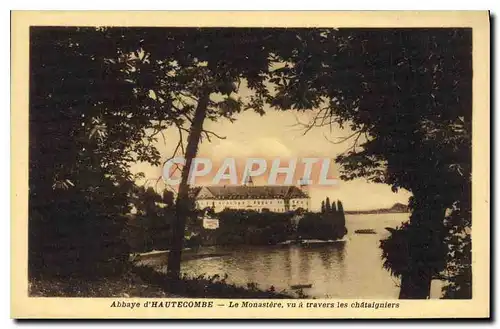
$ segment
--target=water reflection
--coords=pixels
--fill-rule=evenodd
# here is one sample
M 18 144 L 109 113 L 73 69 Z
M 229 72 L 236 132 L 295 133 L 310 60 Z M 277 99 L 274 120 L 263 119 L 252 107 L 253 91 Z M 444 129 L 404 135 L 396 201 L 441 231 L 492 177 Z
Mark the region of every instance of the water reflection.
M 347 216 L 346 223 L 349 233 L 346 241 L 332 244 L 321 244 L 305 246 L 249 246 L 200 248 L 200 253 L 213 252 L 225 254 L 225 256 L 206 259 L 200 259 L 183 262 L 182 267 L 183 272 L 193 275 L 206 274 L 210 275 L 227 273 L 229 282 L 244 285 L 250 282 L 255 282 L 263 289 L 267 289 L 272 285 L 280 290 L 291 290 L 290 286 L 300 284 L 313 284 L 311 288 L 303 290 L 310 296 L 324 298 L 397 298 L 399 289 L 397 280 L 391 276 L 382 266 L 381 252 L 379 248 L 379 241 L 387 235 L 386 227 L 395 227 L 407 218 L 407 214 L 384 214 L 382 215 L 369 215 Z M 355 229 L 371 228 L 378 233 L 371 235 L 354 234 Z

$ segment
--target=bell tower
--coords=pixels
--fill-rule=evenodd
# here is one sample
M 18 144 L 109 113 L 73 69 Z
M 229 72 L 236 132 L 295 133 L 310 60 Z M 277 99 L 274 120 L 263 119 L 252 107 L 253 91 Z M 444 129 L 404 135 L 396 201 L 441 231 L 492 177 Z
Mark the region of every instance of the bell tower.
M 309 183 L 307 179 L 303 178 L 302 177 L 299 181 L 299 186 L 301 190 L 307 194 Z
M 302 192 L 307 196 L 306 207 L 304 207 L 306 210 L 310 210 L 311 208 L 311 200 L 309 192 L 309 182 L 307 179 L 303 178 L 302 177 L 299 181 L 299 187 Z
M 252 176 L 246 175 L 245 178 L 244 182 L 244 186 L 254 186 L 253 183 Z

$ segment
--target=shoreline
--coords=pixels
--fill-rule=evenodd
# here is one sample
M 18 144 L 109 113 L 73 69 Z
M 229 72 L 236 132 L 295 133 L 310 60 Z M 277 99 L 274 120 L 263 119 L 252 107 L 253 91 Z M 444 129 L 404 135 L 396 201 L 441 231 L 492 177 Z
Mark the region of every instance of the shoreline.
M 345 242 L 349 240 L 345 235 L 343 238 L 332 240 L 309 239 L 293 240 L 286 240 L 275 244 L 263 245 L 242 245 L 246 247 L 251 246 L 256 246 L 260 247 L 265 246 L 282 246 L 291 245 L 314 244 L 328 244 L 340 242 Z M 152 250 L 152 251 L 140 253 L 132 253 L 128 256 L 133 257 L 138 257 L 133 259 L 136 260 L 165 255 L 168 256 L 171 250 Z M 188 255 L 191 257 L 198 256 L 215 257 L 229 255 L 226 253 L 218 253 L 196 254 L 197 250 L 193 248 L 186 248 L 182 250 L 184 255 Z M 220 247 L 224 247 L 228 245 L 209 245 L 203 246 L 203 244 L 200 248 Z M 195 252 L 194 254 L 185 253 L 191 251 Z M 239 246 L 237 245 L 229 245 L 232 246 Z
M 411 214 L 411 212 L 407 211 L 394 211 L 374 210 L 360 210 L 358 211 L 355 210 L 351 211 L 344 211 L 345 215 L 360 215 L 379 214 Z
M 154 250 L 149 252 L 130 254 L 129 258 L 132 263 L 136 265 L 157 266 L 156 262 L 161 261 L 167 261 L 170 250 Z M 252 246 L 259 247 L 265 246 L 270 247 L 304 246 L 311 245 L 323 245 L 341 243 L 347 242 L 349 240 L 346 235 L 343 238 L 335 240 L 306 239 L 298 241 L 292 240 L 288 240 L 272 245 L 243 245 L 246 247 Z M 198 254 L 197 249 L 187 248 L 182 251 L 182 262 L 219 257 L 229 256 L 232 253 L 224 252 L 211 252 Z M 201 248 L 206 247 L 206 248 L 215 247 L 225 247 L 222 245 L 213 245 L 209 246 L 201 246 Z M 235 247 L 239 245 L 231 245 Z

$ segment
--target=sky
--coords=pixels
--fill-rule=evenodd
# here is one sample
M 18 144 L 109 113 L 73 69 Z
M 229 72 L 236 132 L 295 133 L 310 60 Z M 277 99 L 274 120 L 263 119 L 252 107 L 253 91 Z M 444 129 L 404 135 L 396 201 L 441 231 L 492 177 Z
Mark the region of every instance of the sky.
M 212 131 L 226 139 L 218 139 L 213 137 L 211 143 L 204 139 L 199 148 L 198 157 L 210 158 L 213 162 L 213 172 L 217 171 L 222 160 L 227 157 L 233 157 L 237 159 L 237 169 L 239 178 L 243 173 L 245 160 L 249 157 L 282 158 L 286 159 L 293 158 L 301 159 L 305 157 L 316 156 L 332 159 L 328 178 L 337 178 L 339 174 L 339 166 L 332 160 L 349 148 L 351 141 L 335 144 L 330 141 L 351 135 L 350 129 L 341 129 L 337 126 L 331 127 L 315 127 L 304 135 L 304 129 L 298 122 L 307 122 L 312 118 L 313 112 L 279 111 L 267 109 L 266 114 L 262 116 L 250 110 L 237 114 L 233 123 L 226 119 L 215 122 L 206 120 L 203 128 Z M 368 183 L 365 179 L 361 178 L 350 181 L 337 180 L 337 184 L 330 186 L 321 186 L 313 185 L 306 187 L 311 198 L 311 204 L 312 210 L 319 210 L 322 202 L 327 196 L 332 200 L 342 200 L 345 210 L 365 210 L 391 207 L 396 202 L 406 204 L 411 194 L 403 189 L 396 193 L 392 192 L 390 186 L 383 184 Z M 137 183 L 155 187 L 158 191 L 166 187 L 162 181 L 157 183 L 158 178 L 162 176 L 163 167 L 154 167 L 145 163 L 137 163 L 132 166 L 132 172 L 144 172 L 146 180 Z M 171 157 L 179 139 L 177 129 L 169 129 L 164 132 L 165 140 L 160 136 L 156 145 L 161 154 L 163 161 Z M 255 185 L 266 185 L 266 177 L 256 177 L 253 181 Z M 210 185 L 210 181 L 201 179 L 197 185 Z M 271 159 L 267 166 L 271 167 Z

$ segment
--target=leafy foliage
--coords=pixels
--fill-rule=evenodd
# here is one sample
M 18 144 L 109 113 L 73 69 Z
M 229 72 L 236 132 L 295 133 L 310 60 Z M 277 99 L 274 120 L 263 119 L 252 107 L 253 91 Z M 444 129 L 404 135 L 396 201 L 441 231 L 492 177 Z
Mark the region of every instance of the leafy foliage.
M 302 209 L 284 213 L 278 213 L 267 211 L 260 212 L 241 210 L 227 209 L 219 213 L 212 214 L 212 216 L 219 219 L 219 228 L 215 230 L 202 229 L 202 215 L 199 217 L 197 226 L 191 226 L 191 230 L 198 235 L 200 244 L 207 245 L 272 245 L 289 240 L 304 239 L 313 239 L 332 240 L 342 238 L 347 232 L 340 213 L 331 213 L 325 214 L 301 211 Z M 294 226 L 293 222 L 296 217 L 298 218 L 298 225 Z
M 201 218 L 199 224 L 200 229 L 199 231 L 201 238 L 203 244 L 222 245 L 236 245 L 240 244 L 261 245 L 275 244 L 287 240 L 292 231 L 291 220 L 294 215 L 294 212 L 285 213 L 261 212 L 227 209 L 219 213 L 213 215 L 219 219 L 219 228 L 216 230 L 206 230 L 202 228 Z
M 109 267 L 113 270 L 120 267 L 111 264 L 113 259 L 120 263 L 128 252 L 122 236 L 125 219 L 124 215 L 130 211 L 129 197 L 134 187 L 134 177 L 130 172 L 130 164 L 135 161 L 147 161 L 153 164 L 159 164 L 159 153 L 152 143 L 154 137 L 150 130 L 166 126 L 158 123 L 169 116 L 169 111 L 156 111 L 146 102 L 145 89 L 131 82 L 131 77 L 137 74 L 137 69 L 132 69 L 128 59 L 137 45 L 133 41 L 129 42 L 122 29 L 33 27 L 31 31 L 30 70 L 30 93 L 29 226 L 30 275 L 39 275 L 50 272 L 60 275 L 98 275 L 103 267 Z
M 350 147 L 335 160 L 342 165 L 342 180 L 363 177 L 373 182 L 390 184 L 395 192 L 402 187 L 413 193 L 411 225 L 402 228 L 400 234 L 395 232 L 383 246 L 387 266 L 394 266 L 393 273 L 404 273 L 418 277 L 415 273 L 438 271 L 445 255 L 438 240 L 443 241 L 444 209 L 449 208 L 464 195 L 471 172 L 472 76 L 472 34 L 470 29 L 342 29 L 317 31 L 298 37 L 301 42 L 293 44 L 294 50 L 288 53 L 279 53 L 285 63 L 292 63 L 274 74 L 273 82 L 279 85 L 273 104 L 284 110 L 292 108 L 317 111 L 313 119 L 305 128 L 307 130 L 317 126 L 333 125 L 348 126 L 355 133 L 338 142 L 350 142 Z M 403 253 L 402 257 L 390 257 L 391 253 Z M 420 279 L 429 282 L 431 277 L 427 275 Z M 436 252 L 437 257 L 429 257 L 431 252 Z M 408 250 L 400 249 L 406 243 Z M 424 283 L 420 287 L 431 286 Z
M 175 218 L 175 212 L 173 206 L 173 193 L 165 190 L 161 195 L 155 192 L 152 187 L 146 188 L 142 186 L 135 188 L 131 201 L 136 210 L 136 214 L 130 217 L 127 222 L 126 231 L 125 235 L 132 252 L 148 252 L 152 250 L 165 250 L 169 248 L 171 243 L 172 225 Z
M 446 238 L 446 242 L 449 247 L 446 256 L 447 261 L 443 279 L 447 283 L 443 288 L 443 298 L 453 298 L 468 299 L 472 298 L 472 243 L 470 234 L 471 232 L 471 211 L 470 196 L 466 196 L 454 204 L 450 213 L 446 218 L 445 223 L 445 227 L 449 230 Z

